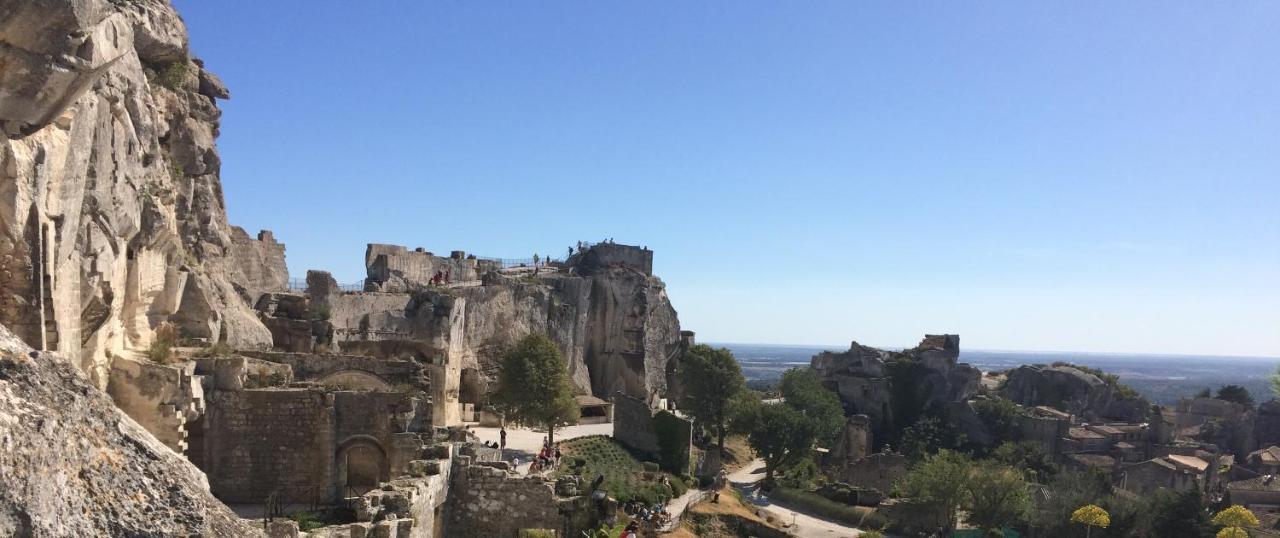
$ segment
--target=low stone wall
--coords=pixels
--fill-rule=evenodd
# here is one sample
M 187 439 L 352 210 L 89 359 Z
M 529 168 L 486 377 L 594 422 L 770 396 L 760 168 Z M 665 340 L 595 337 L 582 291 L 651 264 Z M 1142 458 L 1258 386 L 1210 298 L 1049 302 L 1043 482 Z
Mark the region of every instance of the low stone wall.
M 894 483 L 907 473 L 907 464 L 906 457 L 898 453 L 881 452 L 860 459 L 842 469 L 840 473 L 840 480 L 852 486 L 867 488 L 873 488 L 883 492 L 891 491 Z
M 669 472 L 683 475 L 689 471 L 688 466 L 692 443 L 692 423 L 665 410 L 655 412 L 642 400 L 617 391 L 613 399 L 614 407 L 614 438 L 625 446 L 657 461 Z
M 411 360 L 391 359 L 379 359 L 365 356 L 334 354 L 252 351 L 244 353 L 248 356 L 274 363 L 287 365 L 292 369 L 294 381 L 314 381 L 354 390 L 386 390 L 398 385 L 425 390 L 429 387 L 427 367 Z M 367 383 L 360 383 L 360 375 L 368 376 Z M 343 378 L 343 374 L 354 374 Z M 352 383 L 356 386 L 346 386 Z

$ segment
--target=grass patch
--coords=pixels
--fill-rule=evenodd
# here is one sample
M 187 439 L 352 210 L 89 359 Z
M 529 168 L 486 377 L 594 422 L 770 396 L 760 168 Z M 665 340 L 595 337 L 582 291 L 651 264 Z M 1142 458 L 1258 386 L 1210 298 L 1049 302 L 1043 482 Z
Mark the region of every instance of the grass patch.
M 874 509 L 846 504 L 834 501 L 812 492 L 782 487 L 777 487 L 769 492 L 769 498 L 788 504 L 793 508 L 845 523 L 857 527 L 883 528 L 887 523 L 884 517 L 878 514 Z
M 170 364 L 177 361 L 173 352 L 173 348 L 177 343 L 177 332 L 174 326 L 168 323 L 162 323 L 157 327 L 153 333 L 153 338 L 145 354 L 151 361 L 160 364 Z
M 680 496 L 688 489 L 680 477 L 657 471 L 646 470 L 645 462 L 640 461 L 612 438 L 605 436 L 589 436 L 563 441 L 559 445 L 566 457 L 566 464 L 557 469 L 554 476 L 577 474 L 582 476 L 585 488 L 596 476 L 604 475 L 604 489 L 619 502 L 638 500 L 650 504 Z M 671 487 L 664 486 L 659 480 L 664 476 L 669 480 Z

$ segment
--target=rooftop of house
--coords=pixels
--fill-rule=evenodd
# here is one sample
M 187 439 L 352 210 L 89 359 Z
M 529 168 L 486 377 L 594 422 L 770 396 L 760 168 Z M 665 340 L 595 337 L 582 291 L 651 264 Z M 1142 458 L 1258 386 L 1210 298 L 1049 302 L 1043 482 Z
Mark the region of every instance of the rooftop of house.
M 1173 455 L 1169 455 L 1164 458 L 1178 467 L 1202 473 L 1208 468 L 1209 463 L 1198 457 L 1193 456 Z
M 1280 465 L 1280 447 L 1274 445 L 1253 452 L 1249 454 L 1248 459 L 1251 463 L 1255 462 L 1262 465 L 1275 466 Z
M 1104 468 L 1109 469 L 1115 464 L 1115 459 L 1111 456 L 1099 454 L 1067 454 L 1066 458 L 1080 465 L 1090 467 Z
M 1242 480 L 1230 482 L 1227 486 L 1227 490 L 1248 491 L 1263 491 L 1280 492 L 1280 481 L 1276 480 L 1276 475 L 1264 475 L 1258 477 Z
M 1073 427 L 1068 429 L 1068 437 L 1072 439 L 1082 440 L 1087 439 L 1105 439 L 1103 435 L 1084 427 Z

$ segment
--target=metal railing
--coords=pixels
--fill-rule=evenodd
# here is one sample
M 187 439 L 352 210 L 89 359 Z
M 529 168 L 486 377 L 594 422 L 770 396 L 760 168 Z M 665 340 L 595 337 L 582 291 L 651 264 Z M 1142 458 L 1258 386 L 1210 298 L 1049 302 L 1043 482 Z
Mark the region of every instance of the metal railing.
M 300 291 L 305 292 L 309 288 L 305 279 L 294 278 L 289 280 L 287 289 L 290 291 Z M 357 292 L 364 291 L 364 279 L 353 283 L 343 284 L 338 284 L 338 289 L 343 292 Z

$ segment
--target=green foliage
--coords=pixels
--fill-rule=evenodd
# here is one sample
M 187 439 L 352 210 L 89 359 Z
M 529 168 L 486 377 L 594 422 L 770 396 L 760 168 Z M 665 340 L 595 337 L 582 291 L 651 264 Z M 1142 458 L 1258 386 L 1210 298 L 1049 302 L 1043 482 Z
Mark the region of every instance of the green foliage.
M 518 538 L 556 538 L 556 531 L 548 529 L 520 529 L 517 534 Z
M 1255 403 L 1254 399 L 1247 389 L 1239 385 L 1226 385 L 1219 388 L 1215 397 L 1217 399 L 1236 403 L 1250 409 L 1254 407 Z
M 902 432 L 900 439 L 900 450 L 911 462 L 919 461 L 943 449 L 955 449 L 965 444 L 966 440 L 963 434 L 956 433 L 949 423 L 932 416 L 925 416 Z
M 1199 538 L 1212 535 L 1212 527 L 1208 514 L 1205 509 L 1202 496 L 1198 488 L 1182 492 L 1172 492 L 1160 489 L 1154 496 L 1150 510 L 1153 522 L 1151 531 L 1154 535 L 1163 538 Z
M 796 409 L 786 404 L 763 404 L 759 408 L 756 418 L 756 426 L 748 435 L 748 443 L 766 463 L 766 479 L 771 482 L 776 471 L 789 466 L 808 456 L 815 439 L 815 429 L 810 421 Z
M 974 401 L 972 405 L 975 413 L 982 422 L 988 433 L 992 435 L 997 442 L 1016 441 L 1020 436 L 1018 422 L 1018 418 L 1026 413 L 1022 408 L 1010 400 L 1003 398 L 990 398 Z
M 759 394 L 753 391 L 748 390 L 740 392 L 728 401 L 729 429 L 731 433 L 747 435 L 758 426 L 759 411 L 762 404 Z
M 1030 480 L 1040 482 L 1050 479 L 1058 473 L 1057 465 L 1053 463 L 1051 456 L 1046 452 L 1042 444 L 1031 441 L 1007 442 L 998 446 L 990 455 L 993 460 L 1018 469 L 1022 469 Z
M 650 479 L 645 479 L 646 470 L 644 462 L 639 461 L 619 443 L 607 436 L 587 436 L 560 442 L 560 448 L 568 454 L 569 461 L 574 462 L 574 466 L 562 466 L 553 473 L 556 477 L 574 474 L 582 476 L 587 483 L 602 474 L 605 478 L 603 488 L 612 496 L 621 502 L 637 500 L 650 504 L 680 496 L 687 491 L 687 484 L 677 476 L 648 472 Z M 669 488 L 657 480 L 666 475 L 670 484 Z
M 554 429 L 560 425 L 576 423 L 579 417 L 579 410 L 574 399 L 566 363 L 556 345 L 544 335 L 532 334 L 522 339 L 502 356 L 496 391 L 491 398 L 496 407 L 506 411 L 508 417 L 519 423 L 547 427 L 550 436 L 554 441 Z
M 711 428 L 716 434 L 718 447 L 722 449 L 730 420 L 729 403 L 734 397 L 745 390 L 745 381 L 739 364 L 730 351 L 724 348 L 716 349 L 704 344 L 696 344 L 687 351 L 680 364 L 680 374 L 684 392 L 681 402 L 682 409 L 692 416 L 701 424 Z
M 781 486 L 796 489 L 809 489 L 817 478 L 821 476 L 821 471 L 811 457 L 805 457 L 782 470 L 782 477 L 777 481 Z
M 968 513 L 968 523 L 983 529 L 995 529 L 1018 526 L 1024 523 L 1033 508 L 1028 487 L 1022 473 L 1011 467 L 985 462 L 974 469 L 965 485 L 968 493 L 963 504 Z
M 154 76 L 154 82 L 166 88 L 177 91 L 180 90 L 186 79 L 188 70 L 188 61 L 183 58 L 158 67 Z
M 152 340 L 146 352 L 146 356 L 152 361 L 159 364 L 169 364 L 175 362 L 176 358 L 173 353 L 173 347 L 175 347 L 178 339 L 176 330 L 173 325 L 166 323 L 162 323 L 153 331 Z
M 795 409 L 812 422 L 815 440 L 820 443 L 828 443 L 834 440 L 843 428 L 845 419 L 843 409 L 837 394 L 823 385 L 816 371 L 810 368 L 794 368 L 784 373 L 779 384 L 779 389 L 786 404 Z
M 288 517 L 299 525 L 299 530 L 306 532 L 325 526 L 324 522 L 319 515 L 313 512 L 303 511 L 293 513 Z
M 1070 523 L 1071 514 L 1080 507 L 1087 504 L 1095 504 L 1100 499 L 1108 497 L 1111 493 L 1109 477 L 1093 469 L 1079 473 L 1060 473 L 1048 483 L 1046 489 L 1049 493 L 1032 516 L 1031 527 L 1035 536 L 1057 536 L 1070 537 L 1084 534 L 1078 525 Z
M 907 475 L 897 484 L 897 488 L 902 496 L 914 499 L 935 506 L 948 516 L 949 524 L 954 524 L 956 510 L 968 497 L 967 483 L 972 473 L 973 463 L 965 455 L 949 450 L 942 450 L 928 457 L 909 471 Z
M 883 528 L 888 522 L 872 508 L 853 506 L 831 500 L 812 492 L 784 487 L 777 487 L 769 491 L 770 498 L 787 506 L 839 521 L 860 528 Z

